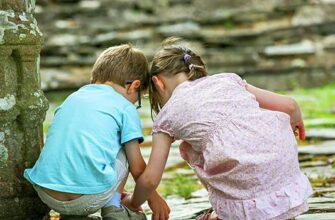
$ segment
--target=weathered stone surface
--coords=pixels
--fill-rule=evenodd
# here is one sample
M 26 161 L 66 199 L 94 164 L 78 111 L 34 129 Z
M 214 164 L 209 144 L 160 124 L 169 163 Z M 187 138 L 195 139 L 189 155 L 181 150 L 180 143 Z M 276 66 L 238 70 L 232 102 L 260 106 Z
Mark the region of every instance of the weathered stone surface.
M 200 35 L 200 27 L 197 23 L 191 22 L 184 22 L 186 23 L 181 23 L 170 25 L 164 25 L 158 28 L 158 32 L 163 35 L 167 37 L 169 36 L 176 35 L 183 37 L 194 38 Z
M 78 67 L 91 66 L 96 58 L 97 52 L 107 47 L 130 41 L 146 51 L 146 55 L 150 59 L 162 40 L 172 35 L 182 37 L 199 45 L 203 50 L 200 54 L 208 64 L 209 73 L 228 71 L 239 73 L 252 78 L 255 85 L 268 89 L 291 89 L 299 86 L 304 87 L 317 86 L 325 84 L 335 80 L 335 67 L 333 63 L 335 56 L 333 37 L 335 33 L 335 6 L 332 1 L 298 0 L 275 0 L 231 1 L 213 0 L 209 1 L 197 0 L 147 0 L 143 1 L 127 0 L 91 0 L 68 0 L 76 2 L 51 1 L 47 4 L 43 0 L 36 11 L 40 27 L 46 35 L 46 44 L 42 51 L 41 67 L 56 68 L 63 65 Z M 278 78 L 281 83 L 275 83 Z
M 311 6 L 304 6 L 299 9 L 296 14 L 292 19 L 292 24 L 295 26 L 304 25 L 319 24 L 325 22 L 327 19 L 327 15 L 324 9 L 325 8 L 309 5 Z
M 335 129 L 333 128 L 310 128 L 312 129 L 307 129 L 306 133 L 306 137 L 310 138 L 323 139 L 329 139 L 327 140 L 335 139 Z
M 42 41 L 42 34 L 38 29 L 36 21 L 33 16 L 35 4 L 34 0 L 5 0 L 0 2 L 0 103 L 0 184 L 1 188 L 0 193 L 0 219 L 38 219 L 45 214 L 47 209 L 38 198 L 31 185 L 23 177 L 23 170 L 33 165 L 38 157 L 43 140 L 42 124 L 48 105 L 43 93 L 40 88 L 39 65 L 40 56 L 39 55 Z
M 335 50 L 335 35 L 329 35 L 331 36 L 327 36 L 323 41 L 324 48 L 327 50 Z
M 187 200 L 183 198 L 176 196 L 168 196 L 166 200 L 171 209 L 171 212 L 169 216 L 169 219 L 178 220 L 195 219 L 196 216 L 203 211 L 208 209 L 211 208 L 211 204 L 209 203 L 207 191 L 205 189 L 201 189 L 192 193 L 192 198 Z M 148 206 L 144 205 L 143 207 L 148 214 L 147 213 L 147 218 L 151 220 L 151 212 Z
M 69 68 L 65 69 L 57 68 L 59 69 L 53 68 L 44 68 L 40 70 L 42 74 L 41 81 L 41 88 L 45 90 L 49 90 L 70 89 L 75 89 L 80 87 L 86 84 L 90 83 L 90 75 L 91 69 L 89 68 Z
M 299 220 L 334 220 L 335 212 L 330 212 L 328 213 L 320 213 L 310 214 L 306 214 L 299 216 L 294 219 Z
M 310 54 L 314 54 L 316 51 L 316 46 L 310 41 L 306 41 L 295 44 L 278 46 L 270 46 L 265 48 L 264 50 L 264 54 L 268 56 L 280 56 L 291 55 Z
M 328 141 L 330 142 L 324 142 L 326 143 L 316 146 L 307 146 L 301 147 L 297 150 L 299 150 L 299 153 L 304 154 L 323 155 L 331 155 L 335 154 L 335 142 L 333 141 L 334 142 Z
M 335 119 L 331 118 L 313 118 L 315 119 L 310 119 L 304 120 L 304 122 L 305 126 L 314 127 L 335 127 Z M 332 112 L 332 108 L 329 108 L 330 112 Z

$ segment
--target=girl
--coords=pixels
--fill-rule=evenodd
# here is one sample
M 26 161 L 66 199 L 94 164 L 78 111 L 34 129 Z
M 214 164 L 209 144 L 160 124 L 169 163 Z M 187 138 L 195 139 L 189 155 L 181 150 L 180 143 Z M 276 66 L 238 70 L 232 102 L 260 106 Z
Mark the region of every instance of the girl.
M 291 98 L 254 87 L 244 81 L 237 75 L 233 73 L 224 73 L 208 76 L 204 63 L 200 57 L 187 48 L 176 44 L 175 40 L 168 40 L 159 51 L 155 54 L 151 70 L 152 79 L 150 97 L 152 109 L 156 116 L 153 129 L 153 147 L 147 167 L 137 181 L 133 197 L 128 199 L 126 203 L 129 208 L 134 210 L 144 202 L 158 185 L 161 178 L 168 155 L 171 143 L 177 139 L 185 141 L 180 145 L 181 155 L 195 171 L 200 180 L 208 191 L 210 202 L 215 212 L 202 216 L 201 219 L 288 219 L 305 212 L 308 208 L 306 201 L 313 191 L 306 176 L 300 171 L 297 154 L 297 145 L 294 133 L 301 139 L 305 138 L 304 127 L 300 110 L 296 102 Z

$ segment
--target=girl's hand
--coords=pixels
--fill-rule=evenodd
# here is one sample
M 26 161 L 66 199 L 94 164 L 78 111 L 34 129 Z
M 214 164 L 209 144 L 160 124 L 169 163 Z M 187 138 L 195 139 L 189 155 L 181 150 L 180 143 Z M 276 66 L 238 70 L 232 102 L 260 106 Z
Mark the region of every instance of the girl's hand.
M 292 123 L 291 121 L 292 130 L 293 128 L 294 134 L 295 136 L 299 136 L 300 141 L 301 140 L 305 140 L 305 130 L 303 121 L 302 120 L 300 121 Z
M 165 200 L 156 192 L 154 192 L 148 201 L 148 204 L 153 213 L 152 216 L 152 220 L 164 220 L 169 219 L 169 217 L 170 209 Z
M 299 136 L 300 141 L 301 140 L 305 140 L 305 130 L 303 121 L 300 109 L 297 103 L 295 109 L 290 116 L 291 116 L 291 126 L 295 136 Z

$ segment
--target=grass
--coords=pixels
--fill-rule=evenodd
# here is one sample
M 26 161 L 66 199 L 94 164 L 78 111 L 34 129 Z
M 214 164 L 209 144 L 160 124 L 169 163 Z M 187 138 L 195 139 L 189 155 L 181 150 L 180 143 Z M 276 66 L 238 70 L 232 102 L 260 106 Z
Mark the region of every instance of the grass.
M 174 178 L 166 180 L 162 180 L 162 185 L 163 186 L 159 187 L 159 191 L 165 196 L 172 195 L 177 195 L 186 199 L 188 199 L 192 197 L 192 193 L 197 190 L 202 188 L 201 184 L 199 183 L 197 179 L 193 178 L 191 176 L 179 174 L 176 174 Z
M 302 111 L 305 122 L 305 126 L 308 128 L 313 127 L 335 127 L 335 84 L 331 84 L 322 87 L 309 89 L 305 89 L 301 88 L 296 90 L 283 92 L 283 94 L 289 95 L 296 99 L 300 106 Z

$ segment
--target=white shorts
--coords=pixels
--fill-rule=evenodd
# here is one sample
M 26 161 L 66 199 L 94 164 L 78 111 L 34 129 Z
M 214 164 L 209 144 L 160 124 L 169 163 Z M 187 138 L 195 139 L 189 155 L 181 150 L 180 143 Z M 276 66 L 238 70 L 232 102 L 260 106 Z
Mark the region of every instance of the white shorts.
M 60 201 L 55 199 L 47 194 L 43 189 L 43 188 L 35 184 L 33 186 L 41 200 L 50 208 L 64 215 L 87 215 L 92 214 L 96 212 L 104 206 L 112 197 L 112 196 L 116 191 L 119 185 L 124 179 L 128 177 L 128 167 L 129 167 L 127 159 L 123 149 L 121 149 L 118 154 L 115 163 L 116 167 L 115 168 L 117 172 L 117 184 L 110 189 L 104 192 L 99 194 L 95 194 L 83 195 L 76 199 L 69 201 Z

